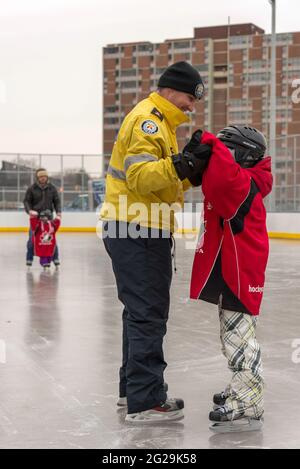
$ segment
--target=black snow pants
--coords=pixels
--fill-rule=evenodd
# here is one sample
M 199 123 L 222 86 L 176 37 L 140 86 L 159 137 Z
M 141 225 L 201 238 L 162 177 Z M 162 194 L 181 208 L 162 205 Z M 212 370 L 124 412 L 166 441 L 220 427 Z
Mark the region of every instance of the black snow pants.
M 120 369 L 120 397 L 127 397 L 128 413 L 140 412 L 152 408 L 166 400 L 166 392 L 163 386 L 164 380 L 164 371 L 167 365 L 164 359 L 163 348 L 163 339 L 166 333 L 166 326 L 168 318 L 170 301 L 170 288 L 172 276 L 171 239 L 170 235 L 158 230 L 154 232 L 147 228 L 141 228 L 141 234 L 137 237 L 133 238 L 128 231 L 129 224 L 122 222 L 105 222 L 103 226 L 103 240 L 107 251 L 112 261 L 112 265 L 116 280 L 119 300 L 124 304 L 123 317 L 123 353 L 122 365 Z M 127 234 L 124 238 L 124 228 Z

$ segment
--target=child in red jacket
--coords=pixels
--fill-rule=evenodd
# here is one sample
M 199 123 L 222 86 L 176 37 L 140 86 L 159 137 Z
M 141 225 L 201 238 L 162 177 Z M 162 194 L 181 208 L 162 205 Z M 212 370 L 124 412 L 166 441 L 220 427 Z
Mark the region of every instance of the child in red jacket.
M 53 256 L 56 244 L 56 238 L 55 234 L 58 229 L 60 225 L 60 217 L 56 217 L 53 221 L 52 216 L 52 212 L 49 210 L 44 210 L 38 215 L 30 217 L 30 223 L 33 235 L 34 254 L 40 258 L 40 263 L 42 267 L 46 268 L 50 267 L 51 261 L 53 260 Z
M 228 361 L 229 368 L 233 373 L 231 382 L 222 393 L 213 396 L 214 409 L 209 415 L 212 430 L 216 432 L 255 430 L 261 428 L 263 411 L 263 384 L 260 348 L 256 338 L 256 324 L 263 293 L 264 283 L 269 247 L 266 225 L 266 211 L 262 200 L 272 189 L 271 157 L 264 157 L 267 144 L 264 135 L 252 127 L 235 125 L 226 127 L 216 137 L 208 132 L 200 134 L 201 144 L 211 145 L 212 152 L 208 165 L 202 176 L 202 188 L 204 196 L 204 219 L 194 260 L 191 283 L 191 298 L 218 304 L 220 322 L 222 351 Z

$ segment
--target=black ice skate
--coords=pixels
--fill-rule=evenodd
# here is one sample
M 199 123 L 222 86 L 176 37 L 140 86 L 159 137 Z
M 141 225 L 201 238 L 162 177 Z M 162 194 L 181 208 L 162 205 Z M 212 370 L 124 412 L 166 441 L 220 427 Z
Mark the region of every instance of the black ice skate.
M 183 414 L 184 405 L 184 401 L 179 398 L 166 399 L 167 400 L 154 408 L 136 413 L 127 414 L 125 420 L 127 422 L 138 424 L 157 423 L 161 423 L 180 420 L 184 418 L 184 412 Z
M 263 424 L 263 417 L 257 418 L 253 417 L 245 416 L 245 412 L 238 413 L 227 409 L 226 406 L 220 406 L 215 410 L 210 412 L 209 416 L 210 424 L 209 429 L 216 433 L 240 432 L 251 431 L 256 431 L 261 429 Z

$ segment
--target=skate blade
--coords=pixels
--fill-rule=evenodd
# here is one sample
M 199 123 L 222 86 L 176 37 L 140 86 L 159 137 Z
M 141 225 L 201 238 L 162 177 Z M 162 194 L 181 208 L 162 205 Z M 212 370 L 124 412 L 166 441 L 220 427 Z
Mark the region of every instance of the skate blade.
M 165 413 L 164 412 L 162 416 L 157 415 L 145 416 L 145 415 L 141 417 L 137 414 L 128 414 L 125 418 L 125 422 L 127 423 L 139 425 L 144 425 L 142 424 L 148 425 L 168 423 L 177 422 L 183 419 L 184 415 L 182 409 L 176 412 L 172 412 L 172 414 L 167 417 Z
M 222 433 L 241 432 L 258 431 L 262 429 L 263 425 L 263 418 L 259 419 L 249 418 L 244 418 L 227 422 L 211 422 L 209 428 L 212 431 L 216 433 Z

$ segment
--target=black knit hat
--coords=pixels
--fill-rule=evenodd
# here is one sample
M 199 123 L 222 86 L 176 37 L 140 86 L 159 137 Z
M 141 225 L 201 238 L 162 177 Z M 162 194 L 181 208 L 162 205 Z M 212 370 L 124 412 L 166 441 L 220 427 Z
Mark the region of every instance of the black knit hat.
M 169 88 L 184 92 L 194 96 L 198 100 L 202 98 L 204 91 L 204 86 L 201 77 L 199 73 L 193 66 L 186 62 L 182 61 L 174 64 L 168 67 L 161 76 L 158 82 L 158 88 Z

